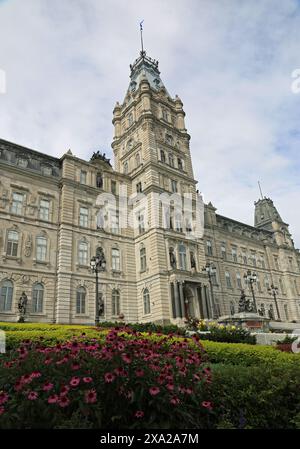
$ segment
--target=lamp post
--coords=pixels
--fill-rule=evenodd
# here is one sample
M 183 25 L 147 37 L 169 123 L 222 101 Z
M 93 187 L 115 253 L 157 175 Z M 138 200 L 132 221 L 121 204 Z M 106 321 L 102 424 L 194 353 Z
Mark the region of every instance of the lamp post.
M 103 253 L 102 255 L 97 255 L 92 257 L 90 263 L 91 270 L 94 274 L 95 272 L 96 282 L 96 288 L 95 309 L 95 325 L 96 327 L 99 323 L 99 277 L 98 275 L 99 271 L 104 271 L 106 266 L 106 261 Z
M 275 287 L 272 283 L 271 287 L 268 288 L 268 291 L 271 296 L 273 296 L 276 308 L 278 319 L 281 321 L 279 309 L 277 301 L 278 287 Z
M 255 272 L 251 272 L 251 270 L 248 270 L 247 273 L 244 274 L 244 278 L 245 282 L 249 284 L 250 286 L 251 291 L 253 300 L 254 312 L 257 313 L 257 309 L 256 302 L 253 285 L 257 280 L 257 275 Z
M 209 281 L 210 289 L 211 293 L 211 297 L 212 315 L 213 319 L 219 318 L 217 313 L 214 299 L 213 284 L 212 279 L 214 275 L 215 275 L 217 270 L 215 266 L 214 266 L 212 262 L 207 262 L 205 266 L 206 267 L 203 267 L 202 271 L 207 273 Z

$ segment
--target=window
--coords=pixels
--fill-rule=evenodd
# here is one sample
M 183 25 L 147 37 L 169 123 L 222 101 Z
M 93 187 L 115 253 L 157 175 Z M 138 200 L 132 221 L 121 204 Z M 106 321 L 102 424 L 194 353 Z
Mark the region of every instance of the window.
M 175 230 L 178 232 L 182 232 L 183 228 L 182 230 L 182 214 L 180 212 L 176 212 L 175 215 Z
M 149 291 L 146 287 L 143 292 L 143 296 L 144 310 L 144 314 L 146 315 L 151 313 L 150 302 L 150 296 Z
M 128 174 L 129 169 L 128 162 L 125 162 L 123 168 L 124 174 Z
M 275 269 L 277 270 L 281 269 L 279 267 L 278 257 L 276 256 L 274 256 L 274 261 Z
M 289 265 L 289 267 L 292 271 L 293 267 L 293 259 L 294 258 L 290 257 L 288 259 Z
M 170 153 L 169 156 L 169 165 L 172 167 L 174 167 L 174 159 L 173 154 Z
M 261 282 L 260 279 L 259 275 L 257 275 L 256 283 L 258 291 L 261 292 L 262 292 Z
M 85 314 L 86 304 L 86 289 L 83 287 L 79 287 L 76 292 L 76 314 Z
M 140 270 L 143 271 L 141 272 L 146 271 L 147 266 L 146 259 L 146 249 L 145 247 L 141 247 L 140 250 Z
M 265 279 L 265 288 L 268 290 L 270 287 L 270 281 L 268 276 L 266 276 Z
M 111 232 L 116 234 L 119 233 L 119 212 L 117 211 L 113 211 L 110 216 L 111 220 Z
M 112 251 L 112 270 L 116 271 L 120 271 L 120 252 L 118 248 L 113 248 Z
M 101 188 L 102 190 L 103 186 L 103 176 L 101 172 L 98 172 L 96 176 L 96 184 L 97 188 Z
M 47 246 L 47 239 L 44 237 L 37 237 L 36 242 L 36 257 L 37 261 L 44 261 L 46 260 Z
M 167 110 L 163 108 L 162 111 L 162 118 L 167 121 L 168 121 L 168 112 Z
M 6 254 L 8 256 L 10 256 L 17 257 L 18 253 L 18 247 L 19 237 L 19 233 L 16 231 L 8 231 L 7 249 Z
M 117 189 L 116 181 L 112 180 L 111 181 L 111 190 L 112 194 L 116 195 Z
M 186 249 L 184 244 L 180 244 L 179 247 L 179 266 L 181 270 L 187 270 L 187 262 L 186 253 Z
M 260 258 L 260 263 L 262 268 L 264 269 L 265 267 L 265 260 L 263 255 L 261 255 Z
M 212 273 L 211 274 L 211 279 L 212 283 L 214 286 L 218 286 L 217 279 L 217 274 L 218 273 L 214 272 Z
M 119 290 L 114 289 L 112 292 L 112 315 L 115 316 L 120 315 L 120 295 Z
M 142 183 L 140 182 L 139 181 L 136 185 L 136 189 L 137 193 L 143 192 L 142 191 Z
M 225 244 L 222 244 L 221 247 L 221 258 L 222 256 L 223 260 L 226 260 L 227 259 L 227 255 L 226 248 Z
M 285 303 L 284 308 L 286 319 L 288 322 L 289 318 L 288 305 L 286 304 Z
M 183 159 L 177 158 L 177 165 L 179 170 L 183 170 L 183 164 L 182 160 Z
M 160 158 L 161 162 L 165 163 L 166 161 L 165 153 L 164 150 L 160 150 Z
M 144 215 L 143 213 L 139 213 L 137 217 L 138 222 L 138 226 L 139 234 L 143 233 L 144 231 L 145 233 L 145 228 Z
M 242 253 L 243 264 L 244 263 L 246 265 L 248 264 L 248 260 L 246 251 L 244 250 Z
M 237 252 L 236 248 L 232 248 L 232 258 L 233 262 L 237 262 L 236 263 L 238 262 L 237 256 Z
M 0 288 L 0 311 L 3 312 L 8 312 L 12 310 L 13 287 L 13 283 L 9 280 L 5 280 L 2 284 Z
M 230 314 L 233 315 L 235 314 L 235 305 L 233 301 L 231 301 L 230 304 Z
M 47 221 L 49 220 L 50 212 L 50 202 L 49 200 L 41 199 L 40 202 L 39 214 L 39 218 L 42 220 L 46 220 Z
M 82 170 L 81 169 L 80 176 L 80 183 L 82 184 L 86 184 L 87 180 L 87 172 Z
M 42 284 L 38 283 L 33 286 L 32 297 L 32 312 L 35 313 L 42 313 L 43 311 L 44 292 L 44 288 Z
M 141 164 L 141 160 L 140 153 L 137 153 L 135 157 L 136 167 L 139 167 Z
M 177 182 L 176 180 L 172 180 L 171 183 L 171 189 L 173 193 L 177 193 Z
M 79 225 L 83 227 L 88 227 L 88 209 L 84 207 L 80 207 Z
M 88 245 L 87 243 L 82 241 L 83 242 L 79 242 L 78 253 L 78 261 L 79 265 L 83 265 L 83 266 L 87 265 L 88 259 Z
M 256 254 L 255 253 L 251 253 L 251 256 L 252 264 L 255 268 L 257 264 L 256 258 Z
M 24 198 L 24 194 L 14 192 L 13 194 L 11 210 L 11 213 L 18 215 L 22 215 Z
M 285 288 L 283 280 L 280 278 L 279 281 L 280 289 L 282 294 L 284 295 L 285 293 Z
M 213 254 L 212 248 L 212 244 L 210 240 L 208 240 L 206 241 L 207 255 L 212 256 Z
M 242 289 L 242 284 L 241 277 L 240 273 L 237 273 L 236 276 L 237 283 L 237 287 L 238 289 Z
M 232 288 L 231 278 L 230 273 L 226 271 L 225 274 L 225 276 L 227 288 Z

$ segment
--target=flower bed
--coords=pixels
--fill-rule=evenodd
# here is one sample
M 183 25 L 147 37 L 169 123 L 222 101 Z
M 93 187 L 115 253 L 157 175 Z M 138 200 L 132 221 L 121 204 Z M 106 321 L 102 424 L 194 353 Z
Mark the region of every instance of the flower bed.
M 113 329 L 107 333 L 104 341 L 83 336 L 61 344 L 50 346 L 41 343 L 33 344 L 28 341 L 15 351 L 11 351 L 5 356 L 0 368 L 0 428 L 69 428 L 134 428 L 138 427 L 147 428 L 199 428 L 208 426 L 208 417 L 212 409 L 210 398 L 211 370 L 206 364 L 206 355 L 201 344 L 195 338 L 192 344 L 187 341 L 177 341 L 167 335 L 157 340 L 145 337 L 141 334 L 131 330 L 123 330 L 122 335 Z

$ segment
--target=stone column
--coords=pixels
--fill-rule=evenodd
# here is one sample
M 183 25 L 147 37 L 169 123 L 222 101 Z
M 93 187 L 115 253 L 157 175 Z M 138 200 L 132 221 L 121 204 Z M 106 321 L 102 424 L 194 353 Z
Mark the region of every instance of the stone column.
M 170 283 L 171 298 L 172 314 L 173 318 L 176 318 L 176 308 L 175 304 L 174 287 L 174 283 Z
M 176 318 L 179 318 L 181 316 L 180 311 L 179 293 L 178 288 L 178 283 L 175 281 L 174 287 L 175 291 L 175 308 Z
M 183 318 L 187 317 L 185 315 L 185 300 L 183 290 L 183 284 L 181 281 L 179 284 L 179 293 L 181 308 L 181 317 Z

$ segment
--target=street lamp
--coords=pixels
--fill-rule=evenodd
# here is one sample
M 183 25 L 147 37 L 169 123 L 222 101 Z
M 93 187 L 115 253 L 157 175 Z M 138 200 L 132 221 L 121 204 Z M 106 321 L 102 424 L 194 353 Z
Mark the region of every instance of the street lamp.
M 268 291 L 271 296 L 273 296 L 275 303 L 278 319 L 281 321 L 279 310 L 279 309 L 277 301 L 277 296 L 279 289 L 272 284 L 271 287 L 268 288 Z
M 213 284 L 212 279 L 215 275 L 217 271 L 216 267 L 214 266 L 212 262 L 207 262 L 204 268 L 202 268 L 202 271 L 207 273 L 209 281 L 211 294 L 211 298 L 212 314 L 213 319 L 219 318 L 217 313 L 214 299 Z
M 257 275 L 254 271 L 252 274 L 251 270 L 248 270 L 247 273 L 244 274 L 244 278 L 245 282 L 249 284 L 252 294 L 254 310 L 255 313 L 257 313 L 257 309 L 256 302 L 253 285 L 257 280 Z
M 98 275 L 99 271 L 104 271 L 106 266 L 106 261 L 103 253 L 102 255 L 97 255 L 92 257 L 90 263 L 91 270 L 94 274 L 95 272 L 96 280 L 96 288 L 95 309 L 95 326 L 99 325 L 99 280 Z

